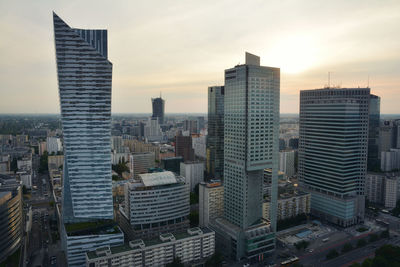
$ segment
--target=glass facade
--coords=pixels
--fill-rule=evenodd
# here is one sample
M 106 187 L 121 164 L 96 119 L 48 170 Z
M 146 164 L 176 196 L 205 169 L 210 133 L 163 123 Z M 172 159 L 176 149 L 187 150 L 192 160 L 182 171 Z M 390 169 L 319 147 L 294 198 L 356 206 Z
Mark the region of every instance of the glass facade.
M 107 30 L 84 30 L 71 28 L 53 12 L 57 69 L 62 125 L 64 137 L 64 157 L 65 155 L 63 186 L 63 219 L 65 223 L 69 223 L 99 219 L 113 219 L 112 185 L 111 174 L 111 96 L 112 64 L 107 58 Z
M 370 88 L 340 89 L 325 88 L 327 89 L 308 90 L 300 91 L 300 119 L 299 160 L 299 179 L 307 189 L 311 191 L 311 211 L 315 214 L 321 216 L 327 215 L 326 219 L 343 226 L 347 226 L 363 220 L 364 208 L 364 188 L 367 162 L 369 106 Z
M 379 146 L 379 137 L 380 115 L 380 97 L 370 94 L 369 120 L 369 124 L 368 147 L 368 170 L 373 171 L 379 170 L 380 165 Z
M 207 170 L 209 177 L 219 179 L 223 178 L 224 158 L 224 86 L 215 86 L 208 88 L 208 124 L 207 147 Z
M 165 101 L 160 97 L 158 98 L 152 98 L 152 109 L 153 113 L 152 114 L 152 118 L 158 118 L 158 120 L 159 124 L 163 124 L 164 122 Z

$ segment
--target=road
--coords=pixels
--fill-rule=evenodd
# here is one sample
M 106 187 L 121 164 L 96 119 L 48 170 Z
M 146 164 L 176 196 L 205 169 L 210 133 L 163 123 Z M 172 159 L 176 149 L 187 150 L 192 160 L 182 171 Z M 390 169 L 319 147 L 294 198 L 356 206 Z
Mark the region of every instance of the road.
M 57 225 L 54 221 L 56 216 L 54 207 L 49 206 L 49 202 L 54 200 L 51 192 L 50 183 L 48 174 L 38 174 L 37 172 L 39 164 L 38 158 L 33 159 L 33 165 L 34 173 L 32 182 L 37 188 L 36 190 L 32 189 L 30 200 L 25 202 L 32 206 L 33 218 L 32 228 L 29 239 L 30 239 L 27 251 L 27 257 L 28 259 L 27 266 L 41 266 L 46 267 L 61 266 L 61 267 L 65 265 L 65 258 L 61 250 L 61 244 L 59 240 L 52 240 L 52 232 L 54 233 L 58 232 Z M 56 265 L 50 266 L 50 258 L 54 256 L 58 259 Z

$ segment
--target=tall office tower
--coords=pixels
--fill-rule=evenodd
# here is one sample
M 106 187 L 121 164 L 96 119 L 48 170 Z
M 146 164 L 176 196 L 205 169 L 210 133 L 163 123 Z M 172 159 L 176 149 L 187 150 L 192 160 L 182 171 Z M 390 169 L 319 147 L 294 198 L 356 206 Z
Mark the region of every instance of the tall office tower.
M 380 164 L 379 157 L 380 159 L 379 152 L 379 139 L 380 117 L 380 97 L 371 94 L 369 101 L 369 122 L 368 145 L 368 149 L 367 170 L 374 170 L 379 169 Z
M 218 247 L 228 256 L 238 260 L 245 256 L 250 262 L 261 260 L 274 250 L 276 221 L 277 178 L 278 160 L 279 110 L 280 69 L 260 66 L 260 58 L 246 52 L 246 64 L 238 65 L 233 68 L 225 70 L 224 126 L 224 219 L 215 219 L 215 223 L 211 223 L 216 232 Z M 273 172 L 271 204 L 271 221 L 262 220 L 263 188 L 263 173 L 265 168 L 272 168 Z
M 107 30 L 87 30 L 71 28 L 54 13 L 54 27 L 58 81 L 62 123 L 64 138 L 65 154 L 63 196 L 63 216 L 64 222 L 88 221 L 95 219 L 113 219 L 113 213 L 111 167 L 111 86 L 112 64 L 107 58 Z
M 295 173 L 295 157 L 296 151 L 292 150 L 287 150 L 279 152 L 279 171 L 285 173 L 286 177 L 292 177 Z
M 107 58 L 107 30 L 88 30 L 71 28 L 53 12 L 55 43 L 61 116 L 64 139 L 64 170 L 62 200 L 62 218 L 64 225 L 61 235 L 69 266 L 85 266 L 85 251 L 91 250 L 103 245 L 118 245 L 123 243 L 123 234 L 112 227 L 113 211 L 111 164 L 111 88 L 112 64 Z M 79 231 L 80 222 L 96 221 L 109 219 L 109 223 L 100 229 L 86 231 L 86 235 Z M 112 230 L 108 234 L 104 231 L 109 225 Z M 69 226 L 75 223 L 75 227 Z
M 189 161 L 193 161 L 194 159 L 194 150 L 192 146 L 192 137 L 190 136 L 183 136 L 182 134 L 178 134 L 175 138 L 175 155 L 176 157 L 180 156 L 183 157 L 184 162 Z
M 152 98 L 152 112 L 153 110 L 152 118 L 158 118 L 159 124 L 163 124 L 164 122 L 165 101 L 161 98 L 161 94 L 160 97 L 156 98 Z
M 225 90 L 224 86 L 214 86 L 208 88 L 208 133 L 206 142 L 207 150 L 207 172 L 209 177 L 214 178 L 220 179 L 223 177 L 224 155 L 224 90 Z
M 369 107 L 370 99 L 370 88 L 351 88 L 347 89 L 323 88 L 325 89 L 307 90 L 301 91 L 300 96 L 299 157 L 299 177 L 300 181 L 307 191 L 311 192 L 312 196 L 311 207 L 311 212 L 315 215 L 341 226 L 346 227 L 364 220 L 364 192 L 367 163 Z

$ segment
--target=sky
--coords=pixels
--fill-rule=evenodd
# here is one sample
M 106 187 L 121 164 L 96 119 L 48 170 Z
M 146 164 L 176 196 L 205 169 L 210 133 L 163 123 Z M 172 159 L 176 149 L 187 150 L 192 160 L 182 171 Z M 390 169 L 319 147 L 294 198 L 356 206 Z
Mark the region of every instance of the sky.
M 331 72 L 330 86 L 353 87 L 365 87 L 369 84 L 373 93 L 381 97 L 381 113 L 386 114 L 400 113 L 400 0 L 367 0 L 303 1 L 297 0 L 211 1 L 207 0 L 113 1 L 106 0 L 86 1 L 62 1 L 48 0 L 22 1 L 0 0 L 0 113 L 59 113 L 59 106 L 52 15 L 53 10 L 71 27 L 79 28 L 108 29 L 108 56 L 113 65 L 112 113 L 151 113 L 151 98 L 161 95 L 166 101 L 166 113 L 207 113 L 207 86 L 223 85 L 224 70 L 244 62 L 245 51 L 261 56 L 261 65 L 281 68 L 280 113 L 299 113 L 299 90 L 321 88 L 328 85 L 328 72 Z

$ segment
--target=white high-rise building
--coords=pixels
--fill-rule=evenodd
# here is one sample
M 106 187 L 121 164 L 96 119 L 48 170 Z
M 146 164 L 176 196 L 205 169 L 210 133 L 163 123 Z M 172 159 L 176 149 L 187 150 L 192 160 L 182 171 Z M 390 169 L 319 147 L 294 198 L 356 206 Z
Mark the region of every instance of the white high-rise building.
M 184 177 L 185 177 L 186 181 L 189 185 L 191 191 L 193 191 L 196 185 L 202 182 L 204 182 L 204 163 L 202 162 L 183 162 L 185 163 L 180 163 L 180 175 Z
M 225 70 L 224 121 L 224 218 L 218 218 L 210 226 L 216 231 L 217 241 L 217 247 L 226 247 L 220 251 L 227 256 L 238 260 L 244 257 L 254 263 L 270 255 L 275 247 L 274 232 L 276 228 L 276 210 L 277 186 L 279 121 L 280 68 L 260 66 L 260 57 L 246 53 L 246 63 L 229 69 Z M 262 219 L 263 190 L 263 173 L 265 168 L 272 168 L 271 221 L 267 222 Z
M 147 141 L 150 142 L 159 142 L 163 140 L 163 135 L 158 119 L 158 117 L 153 118 L 152 116 L 151 118 L 149 118 L 147 123 L 144 128 L 144 135 Z
M 210 221 L 219 217 L 223 217 L 224 208 L 223 201 L 224 188 L 220 180 L 216 180 L 206 183 L 202 182 L 199 186 L 199 227 L 207 227 Z
M 283 172 L 288 177 L 292 177 L 295 173 L 295 153 L 297 153 L 293 150 L 288 150 L 290 151 L 283 151 L 279 152 L 279 157 L 280 155 L 279 162 L 279 171 Z
M 57 152 L 61 152 L 63 149 L 61 141 L 61 139 L 56 137 L 47 137 L 46 142 L 46 147 L 48 154 L 53 154 L 51 153 L 57 154 Z
M 386 171 L 400 170 L 400 149 L 390 149 L 389 151 L 381 152 L 381 170 L 384 171 L 388 172 Z

